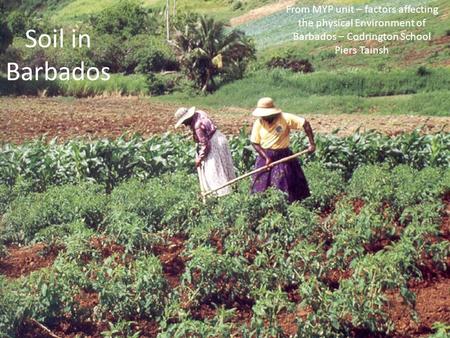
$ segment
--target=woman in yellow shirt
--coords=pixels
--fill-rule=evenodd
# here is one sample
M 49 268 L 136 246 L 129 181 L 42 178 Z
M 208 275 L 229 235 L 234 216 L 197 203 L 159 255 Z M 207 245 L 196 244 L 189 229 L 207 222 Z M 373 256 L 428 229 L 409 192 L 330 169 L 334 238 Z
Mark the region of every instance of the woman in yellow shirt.
M 270 98 L 261 98 L 258 102 L 257 106 L 252 115 L 259 118 L 253 124 L 251 137 L 251 141 L 255 149 L 259 155 L 256 160 L 255 169 L 259 168 L 286 157 L 293 154 L 289 147 L 290 140 L 289 135 L 291 130 L 299 129 L 303 128 L 309 140 L 310 145 L 308 149 L 310 153 L 315 151 L 314 135 L 308 121 L 301 117 L 292 114 L 286 113 L 275 107 L 273 100 Z M 253 178 L 252 193 L 262 192 L 272 186 L 281 190 L 287 194 L 288 200 L 290 202 L 298 201 L 310 196 L 309 187 L 299 162 L 297 158 L 274 166 L 268 170 L 255 175 Z

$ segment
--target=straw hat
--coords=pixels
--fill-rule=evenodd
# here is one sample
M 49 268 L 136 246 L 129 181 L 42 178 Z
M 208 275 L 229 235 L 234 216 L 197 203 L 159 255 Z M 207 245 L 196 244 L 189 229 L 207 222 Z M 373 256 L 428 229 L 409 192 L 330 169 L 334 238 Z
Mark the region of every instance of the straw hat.
M 177 120 L 176 125 L 175 123 L 175 128 L 177 128 L 185 121 L 190 118 L 195 114 L 196 108 L 196 107 L 187 108 L 183 107 L 180 107 L 175 113 L 175 117 Z
M 265 97 L 258 100 L 257 107 L 253 112 L 252 115 L 256 117 L 264 117 L 273 115 L 281 113 L 283 111 L 280 109 L 276 108 L 272 99 L 268 97 Z

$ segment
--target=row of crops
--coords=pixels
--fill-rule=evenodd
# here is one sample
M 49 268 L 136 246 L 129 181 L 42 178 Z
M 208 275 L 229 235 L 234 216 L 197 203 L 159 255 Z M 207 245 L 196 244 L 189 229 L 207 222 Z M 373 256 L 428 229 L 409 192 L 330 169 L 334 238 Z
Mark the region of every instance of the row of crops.
M 106 337 L 152 336 L 142 326 L 143 322 L 152 323 L 159 337 L 211 336 L 278 337 L 293 335 L 300 337 L 343 337 L 398 332 L 388 312 L 389 294 L 399 293 L 414 317 L 415 294 L 411 285 L 431 273 L 448 277 L 447 264 L 450 251 L 448 236 L 441 227 L 450 188 L 449 155 L 449 137 L 445 134 L 430 135 L 408 134 L 392 138 L 369 132 L 341 139 L 332 135 L 318 137 L 318 152 L 304 161 L 304 168 L 313 195 L 302 202 L 289 205 L 278 190 L 256 195 L 249 195 L 249 182 L 242 182 L 233 194 L 220 199 L 210 199 L 204 206 L 198 195 L 198 179 L 192 173 L 193 145 L 177 136 L 167 135 L 144 140 L 137 138 L 93 142 L 71 141 L 64 144 L 36 142 L 19 146 L 4 146 L 1 153 L 0 215 L 0 258 L 11 244 L 30 245 L 45 243 L 44 255 L 56 249 L 58 253 L 53 265 L 16 278 L 0 277 L 0 336 L 21 337 L 30 318 L 57 332 L 60 322 L 98 326 Z M 254 157 L 244 136 L 231 140 L 235 162 L 241 172 L 251 167 Z M 89 306 L 79 300 L 88 294 L 97 300 Z M 295 138 L 293 147 L 300 150 L 305 144 L 304 138 Z M 445 324 L 436 322 L 435 327 L 445 331 Z
M 55 138 L 50 142 L 39 140 L 21 145 L 3 145 L 0 149 L 0 184 L 11 186 L 16 185 L 32 185 L 27 188 L 36 191 L 44 191 L 48 186 L 89 181 L 101 184 L 110 192 L 118 183 L 133 177 L 144 179 L 169 172 L 179 171 L 194 172 L 193 161 L 195 154 L 194 143 L 176 134 L 165 134 L 151 137 L 147 139 L 137 136 L 112 140 L 106 139 L 90 142 L 74 139 L 60 145 Z M 315 154 L 302 159 L 304 163 L 319 162 L 328 168 L 340 171 L 348 179 L 356 168 L 363 164 L 383 163 L 390 167 L 400 164 L 407 164 L 414 168 L 420 169 L 429 166 L 450 167 L 450 135 L 446 133 L 423 135 L 418 132 L 392 137 L 373 132 L 367 133 L 357 133 L 347 137 L 339 137 L 334 134 L 328 135 L 320 135 L 316 136 L 317 150 Z M 239 172 L 247 171 L 253 167 L 255 154 L 245 133 L 241 132 L 239 136 L 230 139 L 230 145 L 235 165 Z M 304 150 L 307 145 L 307 139 L 301 134 L 294 134 L 291 146 L 294 151 Z

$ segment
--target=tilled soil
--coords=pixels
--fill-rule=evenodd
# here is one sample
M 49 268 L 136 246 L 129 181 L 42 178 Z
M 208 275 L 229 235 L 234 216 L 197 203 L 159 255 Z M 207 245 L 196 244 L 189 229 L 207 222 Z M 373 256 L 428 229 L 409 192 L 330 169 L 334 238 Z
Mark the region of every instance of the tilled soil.
M 7 256 L 0 258 L 0 274 L 4 275 L 11 278 L 17 278 L 24 275 L 28 275 L 31 272 L 46 267 L 51 266 L 58 254 L 59 248 L 46 246 L 45 244 L 40 243 L 33 246 L 23 247 L 12 246 L 8 248 Z
M 450 323 L 450 271 L 441 271 L 430 261 L 423 259 L 420 267 L 424 280 L 412 280 L 408 283 L 410 289 L 417 296 L 414 308 L 417 314 L 417 321 L 411 316 L 411 307 L 406 304 L 398 291 L 388 291 L 386 295 L 388 299 L 386 310 L 396 329 L 392 337 L 422 337 L 432 333 L 432 327 L 435 322 Z M 64 248 L 37 243 L 33 245 L 24 247 L 12 246 L 8 247 L 6 256 L 0 258 L 0 274 L 12 279 L 27 275 L 32 272 L 52 265 L 58 254 Z M 156 245 L 153 251 L 160 259 L 163 266 L 164 273 L 171 287 L 176 289 L 181 283 L 181 276 L 184 272 L 186 257 L 184 256 L 185 240 L 181 235 L 165 239 L 161 244 Z M 101 332 L 108 330 L 107 322 L 93 322 L 89 320 L 74 321 L 70 318 L 64 318 L 48 327 L 52 333 L 60 337 L 75 337 L 80 334 L 87 337 L 101 337 Z M 289 300 L 297 305 L 294 312 L 283 311 L 277 315 L 278 321 L 285 333 L 289 335 L 296 335 L 296 317 L 305 318 L 310 311 L 300 306 L 301 300 L 298 293 L 298 286 L 294 286 L 285 290 L 289 296 Z M 114 254 L 124 254 L 124 247 L 102 237 L 91 237 L 90 244 L 100 252 L 104 259 Z M 20 329 L 20 336 L 25 337 L 49 337 L 50 335 L 37 323 L 27 318 Z M 248 324 L 252 317 L 251 304 L 244 303 L 232 304 L 236 311 L 231 321 L 243 325 Z M 97 292 L 82 290 L 76 299 L 81 308 L 85 308 L 88 314 L 97 305 L 99 301 Z M 199 306 L 190 309 L 194 317 L 199 320 L 211 319 L 216 315 L 217 309 L 209 303 L 203 303 Z M 134 324 L 134 328 L 141 331 L 142 337 L 155 337 L 159 331 L 158 324 L 153 321 L 139 320 Z M 450 195 L 446 194 L 442 199 L 444 205 L 441 223 L 441 235 L 445 236 L 448 227 L 450 207 Z M 338 286 L 340 281 L 351 276 L 351 271 L 333 271 L 327 278 L 327 284 L 334 288 Z M 363 201 L 355 200 L 352 205 L 357 210 L 362 207 Z M 355 336 L 367 336 L 363 333 L 355 333 Z M 450 263 L 450 257 L 447 262 L 448 267 Z
M 45 135 L 48 139 L 58 137 L 61 141 L 77 137 L 89 139 L 108 137 L 114 138 L 126 133 L 139 133 L 145 136 L 162 133 L 175 130 L 173 126 L 175 122 L 173 115 L 177 105 L 158 102 L 149 98 L 131 97 L 102 97 L 78 99 L 68 98 L 0 97 L 0 142 L 20 143 Z M 315 133 L 329 133 L 339 128 L 338 135 L 350 135 L 360 128 L 361 131 L 376 130 L 389 135 L 395 135 L 405 132 L 410 132 L 421 126 L 424 133 L 434 133 L 442 130 L 450 132 L 450 117 L 435 117 L 396 115 L 378 115 L 344 114 L 335 115 L 307 114 L 305 117 L 310 121 Z M 237 134 L 241 128 L 245 126 L 249 129 L 253 121 L 249 111 L 243 108 L 230 107 L 220 110 L 213 110 L 209 111 L 212 118 L 221 130 L 228 134 Z

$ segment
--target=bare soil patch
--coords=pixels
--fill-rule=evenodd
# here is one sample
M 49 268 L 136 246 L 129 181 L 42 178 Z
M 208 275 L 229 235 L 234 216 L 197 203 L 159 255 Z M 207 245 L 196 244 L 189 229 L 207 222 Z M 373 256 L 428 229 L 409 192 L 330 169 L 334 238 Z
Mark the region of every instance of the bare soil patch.
M 403 301 L 401 297 L 398 293 L 390 296 L 390 305 L 388 309 L 389 314 L 396 326 L 396 334 L 400 336 L 415 337 L 432 333 L 432 326 L 435 322 L 450 323 L 450 278 L 437 280 L 432 283 L 426 281 L 422 284 L 411 289 L 416 295 L 416 305 L 415 307 L 420 321 L 416 322 L 411 318 L 409 307 Z
M 59 252 L 60 248 L 54 247 L 50 247 L 44 244 L 40 243 L 36 245 L 24 247 L 12 246 L 8 248 L 7 255 L 0 259 L 0 274 L 4 275 L 11 278 L 17 278 L 28 274 L 32 272 L 52 265 Z
M 167 132 L 181 132 L 173 127 L 175 120 L 173 115 L 178 105 L 157 102 L 148 98 L 130 97 L 103 97 L 79 99 L 63 98 L 1 97 L 0 102 L 0 142 L 21 143 L 43 136 L 49 139 L 57 137 L 61 140 L 65 140 L 78 137 L 88 139 L 93 139 L 106 137 L 115 138 L 125 133 L 138 133 L 146 137 L 155 134 Z M 345 114 L 335 115 L 305 114 L 304 116 L 310 121 L 316 133 L 329 133 L 339 128 L 338 135 L 348 135 L 354 133 L 359 127 L 361 131 L 376 130 L 389 135 L 395 135 L 422 127 L 423 133 L 433 133 L 442 130 L 450 132 L 450 117 L 436 117 L 393 115 L 377 115 Z M 222 131 L 229 135 L 238 133 L 245 125 L 248 131 L 253 121 L 250 112 L 243 108 L 232 107 L 227 109 L 209 111 L 210 115 Z
M 297 1 L 293 0 L 280 0 L 278 1 L 249 11 L 249 12 L 237 17 L 232 18 L 230 21 L 231 26 L 233 27 L 247 23 L 270 15 L 281 11 L 286 10 L 286 7 L 295 5 Z

